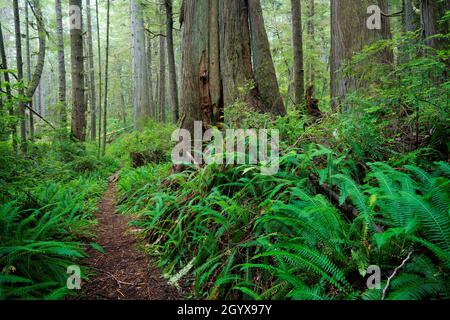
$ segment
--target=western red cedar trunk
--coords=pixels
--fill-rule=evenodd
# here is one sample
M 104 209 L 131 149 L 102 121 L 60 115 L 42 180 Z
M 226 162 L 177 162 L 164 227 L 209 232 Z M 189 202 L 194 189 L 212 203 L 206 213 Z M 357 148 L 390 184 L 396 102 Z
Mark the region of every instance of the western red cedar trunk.
M 178 123 L 179 113 L 178 89 L 177 82 L 177 77 L 175 61 L 174 45 L 173 34 L 173 28 L 174 24 L 173 19 L 173 0 L 165 0 L 166 18 L 166 37 L 168 58 L 169 78 L 169 95 L 171 99 L 172 113 L 172 120 L 174 123 Z
M 99 84 L 98 89 L 99 93 L 98 106 L 98 156 L 100 156 L 101 149 L 102 133 L 102 73 L 101 52 L 100 31 L 99 12 L 99 8 L 98 4 L 99 0 L 96 0 L 95 11 L 96 9 L 96 20 L 97 42 L 98 65 L 98 78 Z
M 348 92 L 364 85 L 357 80 L 342 73 L 342 67 L 344 62 L 351 59 L 356 53 L 362 50 L 365 46 L 382 39 L 387 39 L 391 37 L 389 21 L 387 17 L 382 16 L 381 30 L 370 30 L 367 26 L 367 20 L 369 16 L 367 12 L 368 7 L 375 4 L 379 5 L 382 12 L 387 13 L 388 9 L 387 0 L 377 0 L 379 1 L 367 0 L 358 1 L 350 0 L 331 0 L 331 59 L 330 63 L 331 75 L 331 90 L 332 106 L 334 110 L 339 106 Z M 378 58 L 381 63 L 388 63 L 392 61 L 392 52 L 387 50 L 380 53 Z
M 87 35 L 88 57 L 88 66 L 89 74 L 88 72 L 89 84 L 89 95 L 91 110 L 91 139 L 95 141 L 97 134 L 97 129 L 96 125 L 97 119 L 97 102 L 95 81 L 96 81 L 95 77 L 94 60 L 93 45 L 92 26 L 91 5 L 90 0 L 86 0 L 87 26 Z
M 148 83 L 147 83 L 150 105 L 150 116 L 154 118 L 155 120 L 156 116 L 156 108 L 154 91 L 153 84 L 153 62 L 152 41 L 151 36 L 149 32 L 148 31 L 145 35 L 146 41 L 146 57 L 147 69 Z
M 80 24 L 82 17 L 82 5 L 81 0 L 70 0 L 69 3 L 71 7 L 71 18 L 74 19 L 71 23 L 70 33 L 71 53 L 71 63 L 72 71 L 71 69 L 72 83 L 72 115 L 71 132 L 74 139 L 78 141 L 86 141 L 86 105 L 84 91 L 84 70 L 83 45 L 82 30 Z
M 14 21 L 15 29 L 16 60 L 17 68 L 17 80 L 21 83 L 23 80 L 23 67 L 22 54 L 21 31 L 20 22 L 19 7 L 18 0 L 13 0 Z M 25 111 L 25 103 L 21 101 L 18 105 L 18 114 L 20 126 L 21 150 L 24 155 L 27 151 L 27 145 Z M 24 96 L 25 93 L 22 85 L 18 90 L 19 95 Z
M 61 124 L 61 128 L 65 131 L 67 126 L 67 117 L 66 94 L 66 74 L 65 61 L 64 42 L 64 38 L 62 16 L 61 0 L 55 0 L 56 26 L 56 38 L 57 54 L 58 76 L 58 96 L 60 112 L 59 116 Z
M 293 81 L 294 101 L 296 105 L 300 105 L 303 102 L 305 89 L 304 82 L 304 73 L 303 50 L 302 21 L 301 12 L 301 0 L 291 0 L 292 30 L 292 39 L 294 63 L 293 64 L 293 73 L 294 77 Z
M 263 13 L 260 0 L 248 0 L 249 23 L 251 34 L 251 48 L 254 74 L 255 80 L 261 97 L 263 101 L 263 109 L 257 111 L 260 111 L 277 115 L 285 115 L 286 112 L 283 100 L 279 91 L 279 87 L 271 52 L 270 45 L 265 27 Z M 303 74 L 303 66 L 301 66 L 301 71 Z
M 438 34 L 448 34 L 449 28 L 448 21 L 444 23 L 440 23 L 439 21 L 450 8 L 450 1 L 446 0 L 421 0 L 421 17 L 423 30 L 423 36 L 425 39 L 425 44 L 435 49 L 443 49 L 448 43 L 444 39 L 431 36 Z

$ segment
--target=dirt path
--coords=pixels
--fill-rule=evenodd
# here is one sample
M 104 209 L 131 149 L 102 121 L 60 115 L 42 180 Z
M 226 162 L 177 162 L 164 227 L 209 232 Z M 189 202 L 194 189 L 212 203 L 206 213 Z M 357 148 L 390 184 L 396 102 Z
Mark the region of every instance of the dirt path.
M 94 274 L 88 282 L 83 284 L 83 290 L 82 299 L 90 299 L 137 300 L 167 300 L 179 298 L 176 289 L 168 285 L 162 277 L 160 272 L 143 252 L 139 251 L 136 247 L 137 241 L 135 237 L 130 231 L 128 224 L 128 219 L 124 216 L 116 214 L 115 182 L 113 178 L 100 204 L 100 211 L 97 216 L 98 222 L 96 229 L 97 237 L 96 241 L 105 250 L 104 254 L 92 249 L 87 250 L 90 257 L 86 259 L 86 264 Z

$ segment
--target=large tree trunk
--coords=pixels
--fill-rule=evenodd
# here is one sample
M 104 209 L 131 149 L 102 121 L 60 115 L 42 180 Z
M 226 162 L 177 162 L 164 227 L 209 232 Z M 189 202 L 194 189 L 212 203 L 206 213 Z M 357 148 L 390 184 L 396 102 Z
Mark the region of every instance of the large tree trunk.
M 251 48 L 254 74 L 260 95 L 263 101 L 263 109 L 258 111 L 275 114 L 280 116 L 285 115 L 285 109 L 283 100 L 279 91 L 278 82 L 272 57 L 268 37 L 266 32 L 261 4 L 259 0 L 248 0 L 249 20 L 251 35 Z M 301 69 L 303 70 L 303 65 Z
M 166 17 L 166 30 L 167 48 L 168 56 L 169 78 L 169 96 L 171 97 L 172 113 L 172 121 L 177 124 L 179 117 L 179 103 L 178 96 L 177 75 L 176 71 L 175 58 L 173 38 L 173 27 L 174 23 L 173 20 L 173 0 L 165 0 Z
M 183 0 L 180 21 L 183 25 L 181 112 L 181 123 L 183 128 L 193 130 L 194 121 L 202 121 L 205 128 L 223 122 L 224 106 L 232 105 L 239 99 L 243 100 L 252 110 L 262 112 L 269 112 L 273 114 L 284 114 L 284 106 L 280 96 L 266 33 L 264 27 L 260 2 L 252 0 L 248 1 L 244 0 Z M 249 16 L 249 5 L 252 11 Z
M 307 32 L 309 39 L 310 43 L 313 44 L 315 43 L 315 24 L 314 20 L 315 14 L 315 0 L 309 0 L 307 8 L 308 10 Z M 315 81 L 315 77 L 314 66 L 311 58 L 307 63 L 307 77 L 308 81 L 307 81 L 309 86 L 313 86 Z
M 334 110 L 340 105 L 347 93 L 355 89 L 364 85 L 354 78 L 346 76 L 342 73 L 342 67 L 344 62 L 351 59 L 354 54 L 362 50 L 364 46 L 368 45 L 378 40 L 390 38 L 390 27 L 388 18 L 382 16 L 381 30 L 376 29 L 372 30 L 367 27 L 367 20 L 369 16 L 367 12 L 368 7 L 377 3 L 383 12 L 388 13 L 387 0 L 363 0 L 359 1 L 349 0 L 331 0 L 331 59 L 330 63 L 331 75 L 331 90 L 332 106 Z M 379 54 L 378 60 L 383 63 L 388 63 L 392 61 L 392 53 L 387 50 Z
M 421 20 L 423 32 L 423 36 L 425 39 L 425 43 L 426 45 L 435 49 L 442 49 L 449 45 L 446 40 L 441 38 L 431 37 L 437 34 L 447 34 L 449 30 L 448 22 L 444 23 L 439 23 L 439 21 L 444 15 L 446 11 L 450 10 L 450 1 L 446 0 L 422 0 L 421 5 Z
M 101 50 L 100 33 L 99 10 L 99 2 L 100 1 L 96 0 L 95 8 L 96 12 L 96 21 L 97 43 L 98 66 L 98 79 L 99 83 L 98 90 L 98 158 L 101 152 L 102 136 L 102 69 Z
M 92 28 L 91 7 L 90 0 L 86 0 L 87 20 L 87 39 L 88 53 L 89 75 L 89 96 L 91 108 L 91 139 L 94 140 L 96 139 L 97 131 L 96 123 L 97 119 L 96 120 L 97 110 L 96 90 L 95 81 L 95 73 L 94 62 L 93 43 Z
M 301 5 L 301 0 L 291 0 L 292 22 L 292 33 L 293 55 L 294 59 L 293 70 L 294 78 L 293 85 L 294 97 L 294 101 L 296 105 L 300 105 L 304 99 L 305 85 L 304 87 L 303 46 L 302 28 Z
M 160 17 L 160 24 L 159 47 L 159 79 L 160 83 L 159 88 L 159 99 L 158 97 L 159 105 L 159 119 L 162 123 L 166 121 L 166 109 L 165 111 L 166 105 L 166 57 L 165 36 L 162 34 L 164 29 L 163 24 L 164 26 L 163 9 L 163 5 L 160 5 L 160 9 L 159 13 Z
M 17 74 L 17 79 L 19 82 L 23 81 L 23 72 L 22 49 L 21 36 L 20 20 L 18 0 L 13 0 L 14 21 L 15 29 L 16 52 Z M 27 149 L 27 145 L 25 108 L 25 102 L 19 102 L 18 114 L 20 126 L 21 148 L 22 153 L 26 155 Z M 19 95 L 24 95 L 24 90 L 21 85 L 18 90 Z
M 86 105 L 84 91 L 84 72 L 83 49 L 83 42 L 81 25 L 82 15 L 82 5 L 81 0 L 70 0 L 69 2 L 71 10 L 70 30 L 71 50 L 71 62 L 72 70 L 71 74 L 72 78 L 72 119 L 71 130 L 73 138 L 78 141 L 86 141 Z
M 150 103 L 148 77 L 147 70 L 148 72 L 145 44 L 144 24 L 143 22 L 142 11 L 137 1 L 138 0 L 131 0 L 131 21 L 132 43 L 132 63 L 133 83 L 134 101 L 133 105 L 134 111 L 134 124 L 135 128 L 140 128 L 145 118 L 151 116 L 151 107 Z

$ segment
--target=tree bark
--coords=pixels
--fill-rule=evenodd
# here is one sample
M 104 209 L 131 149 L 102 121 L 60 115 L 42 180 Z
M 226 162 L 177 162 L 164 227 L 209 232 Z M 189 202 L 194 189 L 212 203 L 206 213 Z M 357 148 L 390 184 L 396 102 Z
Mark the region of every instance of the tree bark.
M 8 70 L 8 66 L 5 47 L 4 43 L 3 30 L 2 26 L 0 21 L 0 53 L 2 69 Z M 4 72 L 3 74 L 5 82 L 5 86 L 7 101 L 12 101 L 12 93 L 10 83 L 10 78 L 8 72 Z M 13 149 L 17 154 L 17 129 L 15 124 L 12 124 L 10 129 L 11 131 Z M 8 110 L 10 116 L 12 117 L 14 114 L 14 110 L 12 105 L 10 102 Z
M 446 40 L 441 38 L 431 37 L 438 34 L 447 34 L 449 30 L 448 22 L 443 23 L 439 23 L 439 21 L 444 15 L 446 11 L 450 10 L 450 1 L 446 0 L 442 1 L 438 0 L 421 0 L 421 21 L 424 40 L 425 44 L 430 47 L 436 49 L 443 49 L 448 45 Z
M 249 22 L 251 34 L 251 48 L 254 74 L 260 95 L 263 101 L 263 109 L 258 111 L 282 116 L 286 114 L 283 100 L 279 91 L 279 87 L 271 52 L 268 37 L 266 32 L 261 4 L 259 0 L 248 0 Z M 301 69 L 303 73 L 303 65 Z
M 103 122 L 103 142 L 102 153 L 104 157 L 106 152 L 107 129 L 107 121 L 108 99 L 108 89 L 109 81 L 108 77 L 109 59 L 110 34 L 110 0 L 107 0 L 107 16 L 106 47 L 106 51 L 105 74 L 105 91 L 104 95 Z
M 331 74 L 331 89 L 332 107 L 334 111 L 339 107 L 347 93 L 355 89 L 364 85 L 357 80 L 342 73 L 342 67 L 344 62 L 351 59 L 355 53 L 361 51 L 364 47 L 378 40 L 390 38 L 390 27 L 388 18 L 384 16 L 382 18 L 381 30 L 370 30 L 367 26 L 367 20 L 369 16 L 366 9 L 373 4 L 378 4 L 382 12 L 388 13 L 387 0 L 377 0 L 379 1 L 367 0 L 358 1 L 350 0 L 331 0 L 331 60 L 330 64 Z M 387 50 L 379 54 L 378 58 L 381 63 L 388 63 L 392 62 L 392 52 Z
M 160 10 L 159 12 L 160 18 L 160 24 L 159 47 L 159 77 L 160 81 L 159 90 L 159 119 L 162 123 L 166 121 L 166 109 L 165 111 L 166 105 L 166 58 L 165 35 L 163 35 L 163 27 L 164 23 L 163 12 L 164 8 L 162 4 L 159 6 Z
M 301 0 L 291 0 L 292 26 L 292 34 L 293 56 L 294 57 L 293 70 L 294 77 L 293 81 L 294 101 L 297 106 L 301 104 L 304 100 L 305 87 L 304 82 L 304 73 L 303 50 L 302 21 L 301 4 Z
M 89 75 L 89 96 L 91 108 L 91 139 L 95 141 L 97 134 L 97 129 L 96 125 L 97 119 L 97 102 L 96 98 L 95 73 L 94 62 L 93 43 L 92 26 L 91 5 L 90 0 L 86 0 L 87 25 L 87 39 L 88 53 Z
M 136 0 L 131 0 L 130 5 L 131 16 L 132 48 L 132 63 L 133 83 L 134 101 L 133 105 L 134 111 L 134 125 L 136 129 L 140 128 L 145 118 L 151 116 L 151 109 L 149 93 L 147 58 L 146 55 L 145 41 L 144 26 L 141 8 Z
M 25 17 L 26 39 L 26 61 L 27 77 L 27 81 L 30 82 L 31 80 L 31 61 L 30 44 L 30 40 L 29 23 L 30 25 L 29 16 L 29 11 L 28 4 L 26 1 L 25 6 Z M 30 140 L 33 141 L 34 139 L 34 116 L 30 109 L 29 114 L 29 126 Z M 33 108 L 33 104 L 31 99 L 30 104 L 30 108 Z
M 146 33 L 146 41 L 147 43 L 146 47 L 147 61 L 146 60 L 147 65 L 148 83 L 147 81 L 148 86 L 148 90 L 150 106 L 150 116 L 156 119 L 156 107 L 154 91 L 153 84 L 153 61 L 152 44 L 152 40 L 150 36 L 150 32 Z
M 19 7 L 18 0 L 13 0 L 14 21 L 15 29 L 16 58 L 17 70 L 17 80 L 21 83 L 23 80 L 23 67 L 22 54 L 21 31 L 20 22 Z M 21 150 L 24 155 L 27 153 L 27 142 L 25 112 L 25 104 L 22 100 L 21 102 L 19 102 L 18 114 L 20 126 Z M 24 90 L 22 84 L 18 90 L 19 96 L 24 96 Z
M 66 72 L 65 63 L 64 40 L 64 35 L 63 28 L 62 15 L 61 0 L 55 0 L 56 24 L 56 30 L 57 54 L 58 76 L 58 96 L 60 112 L 59 116 L 61 128 L 65 131 L 67 127 L 67 116 L 66 93 Z
M 82 17 L 82 5 L 81 0 L 70 0 L 69 2 L 71 9 L 71 26 L 70 30 L 71 50 L 71 62 L 72 70 L 71 74 L 72 78 L 72 117 L 71 132 L 74 139 L 82 142 L 86 140 L 86 105 L 84 91 L 84 72 L 83 49 L 83 42 L 81 25 Z
M 164 0 L 166 13 L 166 32 L 167 48 L 168 56 L 169 78 L 169 95 L 171 99 L 172 111 L 172 122 L 177 123 L 179 119 L 179 107 L 178 92 L 177 77 L 175 61 L 173 33 L 173 0 Z

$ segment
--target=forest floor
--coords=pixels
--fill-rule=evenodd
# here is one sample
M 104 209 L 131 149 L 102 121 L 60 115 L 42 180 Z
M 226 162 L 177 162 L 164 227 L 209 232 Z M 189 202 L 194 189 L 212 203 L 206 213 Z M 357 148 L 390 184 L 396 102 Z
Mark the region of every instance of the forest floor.
M 136 237 L 136 231 L 129 226 L 127 217 L 116 213 L 116 193 L 115 178 L 110 178 L 108 190 L 101 201 L 97 216 L 98 222 L 96 229 L 96 242 L 103 248 L 104 254 L 92 248 L 88 250 L 89 256 L 84 263 L 94 275 L 82 286 L 83 291 L 80 299 L 99 300 L 170 300 L 179 298 L 178 291 L 163 279 L 160 271 L 144 252 L 136 247 L 140 242 Z

